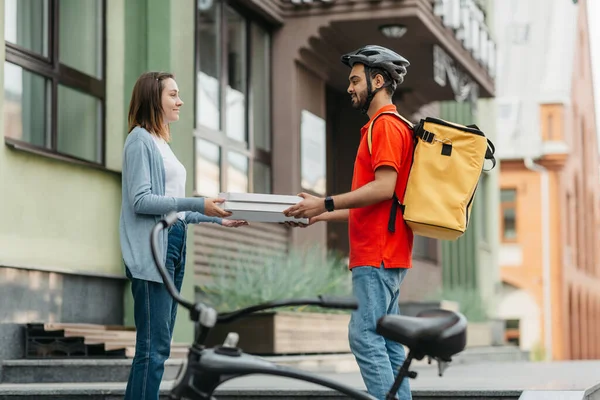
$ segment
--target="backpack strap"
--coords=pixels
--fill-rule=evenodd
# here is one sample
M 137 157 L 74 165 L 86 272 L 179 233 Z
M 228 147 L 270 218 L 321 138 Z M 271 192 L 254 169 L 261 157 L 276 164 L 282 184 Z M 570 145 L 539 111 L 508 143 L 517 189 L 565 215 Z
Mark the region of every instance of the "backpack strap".
M 487 147 L 485 155 L 485 159 L 487 160 L 491 160 L 492 162 L 492 166 L 488 171 L 492 170 L 496 165 L 496 160 L 494 156 L 495 151 L 495 147 L 492 142 L 488 139 L 487 140 Z M 472 124 L 467 126 L 467 127 L 474 128 L 480 130 L 478 126 L 476 124 Z
M 391 206 L 390 215 L 388 222 L 388 229 L 391 233 L 395 233 L 395 223 L 397 214 L 397 210 L 399 207 L 403 213 L 404 211 L 404 205 L 401 203 L 394 190 L 393 197 L 393 201 Z M 380 115 L 386 114 L 390 114 L 395 116 L 405 123 L 412 129 L 415 128 L 413 124 L 397 112 L 390 111 L 386 111 L 379 114 L 370 124 L 368 130 L 367 139 L 369 154 L 372 154 L 372 129 L 375 122 Z
M 398 118 L 406 124 L 412 129 L 413 129 L 413 124 L 401 115 L 399 113 L 392 111 L 385 111 L 377 115 L 376 118 L 372 120 L 369 126 L 367 136 L 367 140 L 369 152 L 369 154 L 372 154 L 372 129 L 375 122 L 381 115 L 387 114 L 396 116 Z

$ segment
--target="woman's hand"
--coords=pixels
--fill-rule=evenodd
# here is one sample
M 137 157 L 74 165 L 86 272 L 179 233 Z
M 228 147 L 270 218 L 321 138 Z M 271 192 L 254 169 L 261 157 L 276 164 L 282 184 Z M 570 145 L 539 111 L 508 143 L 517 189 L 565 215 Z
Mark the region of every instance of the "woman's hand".
M 204 205 L 204 215 L 209 216 L 217 216 L 215 217 L 225 218 L 230 216 L 231 212 L 222 209 L 217 205 L 223 203 L 226 199 L 218 198 L 205 198 Z
M 282 224 L 290 228 L 297 228 L 295 227 L 305 228 L 314 224 L 314 223 L 320 221 L 319 216 L 310 218 L 308 224 L 300 223 L 302 222 L 288 221 L 282 222 L 279 224 Z
M 241 226 L 248 225 L 248 222 L 244 220 L 227 219 L 223 219 L 221 223 L 222 226 L 227 227 L 233 227 L 235 228 Z

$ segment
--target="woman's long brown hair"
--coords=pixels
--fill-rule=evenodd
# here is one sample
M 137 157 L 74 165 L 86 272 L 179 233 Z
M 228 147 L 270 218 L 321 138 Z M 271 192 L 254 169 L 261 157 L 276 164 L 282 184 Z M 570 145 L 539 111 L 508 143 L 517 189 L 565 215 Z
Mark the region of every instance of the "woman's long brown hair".
M 165 72 L 146 72 L 139 77 L 135 84 L 133 89 L 129 107 L 128 120 L 128 132 L 131 132 L 137 125 L 162 138 L 166 141 L 170 141 L 170 131 L 168 126 L 163 123 L 163 114 L 161 98 L 164 85 L 163 80 L 170 78 L 174 78 L 173 74 Z

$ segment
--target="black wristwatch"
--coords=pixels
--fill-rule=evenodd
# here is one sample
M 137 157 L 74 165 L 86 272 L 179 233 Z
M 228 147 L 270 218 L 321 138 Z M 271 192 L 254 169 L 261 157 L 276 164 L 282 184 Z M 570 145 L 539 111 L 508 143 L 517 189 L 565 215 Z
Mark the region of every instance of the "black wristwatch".
M 334 202 L 331 196 L 327 196 L 324 201 L 325 205 L 325 209 L 329 212 L 335 211 L 334 210 Z

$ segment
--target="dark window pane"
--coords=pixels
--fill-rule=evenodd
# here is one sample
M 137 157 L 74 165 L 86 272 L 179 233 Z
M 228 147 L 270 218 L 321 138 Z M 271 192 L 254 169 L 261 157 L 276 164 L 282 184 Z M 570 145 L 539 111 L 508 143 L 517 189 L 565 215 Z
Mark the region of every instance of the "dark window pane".
M 503 236 L 506 239 L 516 239 L 516 217 L 514 208 L 504 208 L 503 211 L 503 229 L 504 227 Z
M 226 130 L 229 137 L 242 142 L 247 141 L 246 126 L 246 30 L 245 19 L 229 7 L 226 12 L 228 31 L 227 53 L 228 79 L 228 83 L 226 95 Z
M 48 0 L 5 0 L 5 10 L 4 24 L 5 40 L 37 54 L 48 57 Z
M 102 136 L 101 133 L 101 102 L 96 98 L 65 86 L 59 85 L 58 90 L 58 113 L 57 136 L 57 148 L 58 152 L 70 155 L 93 162 L 101 163 Z
M 219 56 L 220 52 L 220 25 L 218 22 L 219 11 L 218 2 L 199 0 L 198 5 L 199 10 L 197 31 L 198 39 L 198 55 L 199 69 L 197 77 L 197 89 L 196 93 L 197 99 L 196 103 L 197 107 L 196 113 L 197 125 L 201 125 L 216 130 L 221 130 L 221 125 L 220 120 L 221 116 L 220 109 L 220 69 L 221 65 Z
M 227 159 L 228 163 L 227 180 L 227 192 L 233 192 L 244 193 L 248 191 L 248 158 L 241 154 L 229 151 Z
M 269 151 L 271 143 L 270 128 L 270 39 L 267 32 L 253 23 L 252 28 L 251 86 L 251 97 L 253 113 L 253 125 L 254 143 L 256 147 Z
M 102 18 L 102 2 L 98 0 L 59 0 L 59 46 L 60 62 L 84 73 L 102 79 Z
M 209 196 L 215 196 L 219 194 L 220 190 L 220 150 L 218 146 L 212 143 L 202 139 L 196 139 L 196 192 L 202 195 Z
M 4 62 L 4 133 L 6 137 L 23 141 L 41 147 L 50 147 L 49 120 L 50 93 L 51 91 L 49 83 L 42 77 L 13 64 Z
M 437 241 L 434 239 L 415 235 L 413 245 L 413 258 L 422 260 L 426 261 L 435 262 L 437 261 Z
M 253 167 L 253 193 L 263 193 L 268 194 L 272 193 L 271 184 L 271 170 L 270 166 L 259 162 L 254 162 Z

